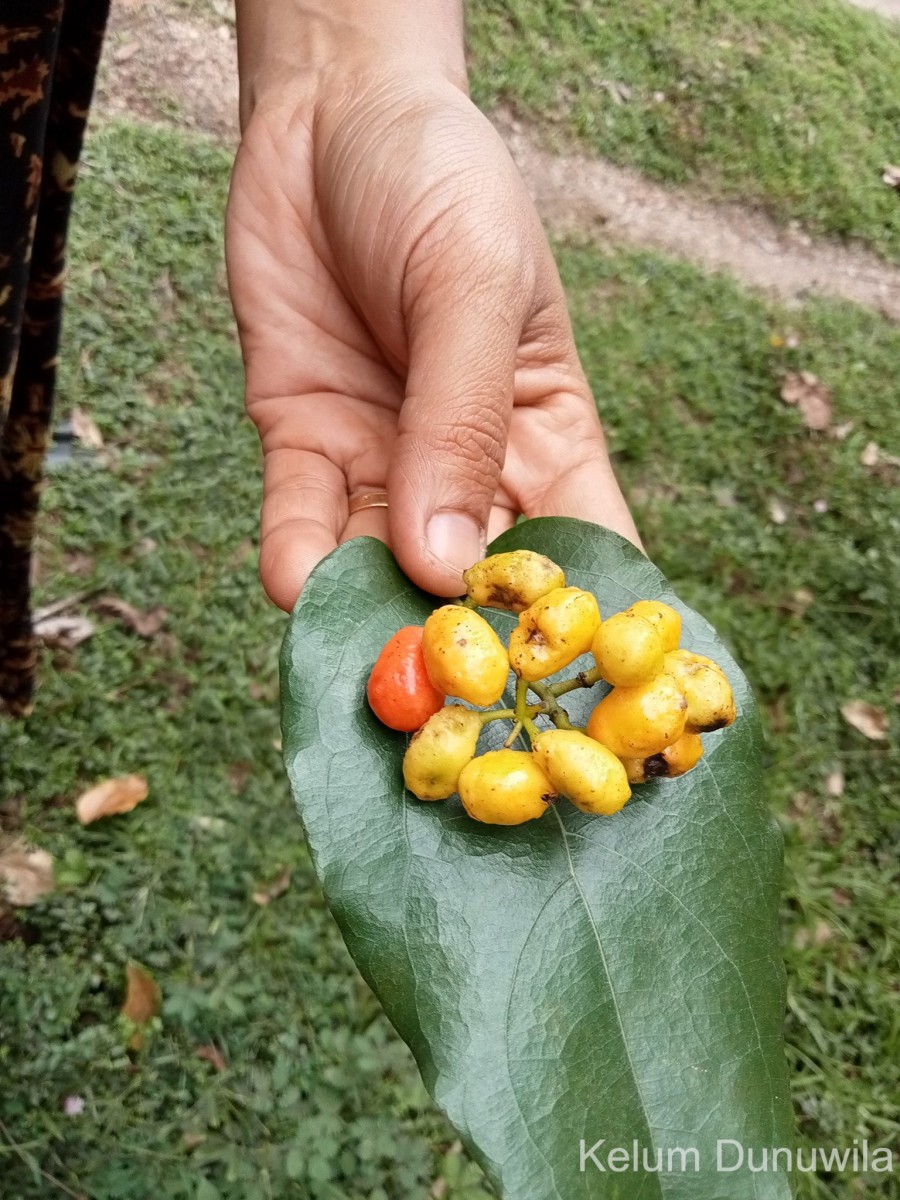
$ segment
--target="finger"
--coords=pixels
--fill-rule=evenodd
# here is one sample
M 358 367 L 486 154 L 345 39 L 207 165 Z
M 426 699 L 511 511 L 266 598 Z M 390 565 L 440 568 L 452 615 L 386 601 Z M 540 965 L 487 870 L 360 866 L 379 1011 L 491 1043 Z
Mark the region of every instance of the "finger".
M 489 516 L 487 538 L 488 542 L 492 542 L 495 538 L 515 525 L 518 513 L 508 508 L 498 505 L 494 505 Z
M 389 541 L 387 508 L 383 507 L 373 507 L 360 510 L 350 516 L 339 540 L 343 543 L 356 537 L 369 536 L 377 538 L 387 544 Z
M 275 604 L 286 611 L 292 609 L 310 573 L 317 563 L 336 547 L 339 534 L 347 520 L 346 482 L 343 473 L 322 455 L 301 450 L 281 449 L 269 452 L 266 456 L 264 474 L 264 495 L 261 518 L 260 576 L 266 592 Z
M 391 544 L 403 570 L 420 586 L 436 595 L 453 596 L 463 592 L 462 572 L 484 555 L 490 513 L 505 455 L 508 427 L 512 409 L 515 356 L 522 325 L 507 294 L 476 299 L 445 282 L 427 311 L 414 312 L 410 320 L 410 360 L 406 396 L 399 415 L 398 432 L 388 477 Z
M 613 470 L 602 429 L 595 413 L 591 412 L 573 426 L 566 453 L 557 457 L 543 486 L 535 487 L 531 493 L 522 496 L 523 511 L 527 517 L 546 516 L 568 516 L 600 524 L 617 532 L 643 550 L 642 544 L 631 514 Z

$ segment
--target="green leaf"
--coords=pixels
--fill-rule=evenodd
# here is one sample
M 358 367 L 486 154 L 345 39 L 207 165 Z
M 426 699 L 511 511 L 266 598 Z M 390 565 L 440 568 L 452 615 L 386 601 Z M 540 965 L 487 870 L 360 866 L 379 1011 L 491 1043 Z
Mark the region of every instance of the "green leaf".
M 644 784 L 622 812 L 611 818 L 588 816 L 561 802 L 542 819 L 516 828 L 482 826 L 467 818 L 457 800 L 422 804 L 403 791 L 400 763 L 407 739 L 382 727 L 365 704 L 366 679 L 383 644 L 401 625 L 422 622 L 436 602 L 408 582 L 385 547 L 373 539 L 351 540 L 314 571 L 293 614 L 282 657 L 284 746 L 289 776 L 325 895 L 357 965 L 416 1057 L 427 1087 L 505 1200 L 655 1200 L 782 1200 L 792 1194 L 783 1154 L 774 1168 L 771 1148 L 793 1146 L 793 1129 L 782 1041 L 784 986 L 777 925 L 781 838 L 763 803 L 758 716 L 747 682 L 709 624 L 678 601 L 656 568 L 618 535 L 568 518 L 521 523 L 493 543 L 492 551 L 525 547 L 546 553 L 564 566 L 570 582 L 594 591 L 606 615 L 641 598 L 662 598 L 682 611 L 683 645 L 719 660 L 734 685 L 740 714 L 734 727 L 705 737 L 706 757 L 683 779 Z M 597 688 L 564 697 L 572 718 L 582 725 L 601 693 Z M 717 1141 L 737 1142 L 745 1163 L 738 1171 L 717 1170 Z M 486 730 L 481 748 L 499 744 L 507 731 L 501 721 Z M 503 637 L 515 619 L 483 610 Z M 749 1172 L 749 1151 L 759 1168 L 764 1147 L 770 1156 L 766 1171 Z M 724 1145 L 722 1167 L 735 1165 L 739 1148 Z

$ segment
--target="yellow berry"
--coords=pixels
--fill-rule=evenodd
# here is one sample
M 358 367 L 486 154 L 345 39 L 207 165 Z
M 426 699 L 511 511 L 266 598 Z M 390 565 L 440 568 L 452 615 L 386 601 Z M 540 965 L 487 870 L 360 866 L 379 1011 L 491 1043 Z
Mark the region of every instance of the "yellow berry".
M 685 650 L 679 650 L 665 655 L 664 671 L 671 676 L 684 694 L 687 704 L 687 720 L 685 728 L 687 732 L 696 733 L 710 732 L 731 725 L 736 717 L 736 707 L 732 689 L 723 670 L 712 660 Z
M 657 754 L 643 758 L 626 759 L 622 760 L 629 782 L 635 784 L 642 783 L 653 778 L 673 778 L 683 775 L 693 768 L 703 755 L 703 747 L 701 737 L 694 733 L 684 733 L 675 743 Z
M 445 605 L 435 610 L 425 622 L 422 643 L 422 650 L 428 676 L 433 686 L 443 693 L 480 706 L 492 705 L 502 696 L 510 673 L 508 659 L 502 643 L 486 620 L 477 613 L 460 605 Z
M 627 779 L 630 785 L 635 785 L 645 783 L 648 777 L 645 770 L 644 765 L 646 760 L 642 758 L 627 757 L 620 760 L 625 771 Z
M 403 776 L 406 787 L 420 800 L 444 800 L 456 791 L 461 770 L 474 756 L 482 724 L 479 714 L 461 706 L 446 706 L 431 716 L 414 735 L 408 746 L 403 759 Z
M 550 781 L 530 752 L 501 749 L 473 758 L 463 769 L 459 777 L 458 789 L 461 800 L 469 816 L 481 822 L 500 825 L 516 825 L 543 816 L 557 797 Z
M 618 811 L 625 805 L 631 794 L 624 767 L 611 751 L 579 730 L 554 729 L 542 733 L 533 743 L 533 755 L 557 791 L 567 796 L 576 807 L 585 812 L 609 815 Z
M 680 614 L 670 606 L 660 601 L 654 600 L 642 600 L 634 603 L 626 611 L 651 622 L 657 630 L 662 641 L 664 652 L 677 650 L 680 640 L 682 623 Z
M 655 624 L 630 611 L 615 614 L 602 622 L 593 640 L 592 652 L 603 679 L 614 685 L 633 686 L 649 681 L 663 669 L 664 650 L 661 637 Z
M 626 688 L 616 687 L 594 708 L 587 725 L 586 733 L 607 747 L 621 759 L 642 758 L 659 753 L 678 739 L 684 731 L 688 705 L 675 681 L 664 672 L 648 683 Z
M 480 606 L 494 607 L 517 613 L 521 612 L 550 591 L 565 586 L 565 574 L 562 568 L 543 555 L 527 550 L 518 550 L 489 556 L 465 571 L 463 577 L 466 584 L 468 597 Z
M 510 635 L 509 661 L 518 676 L 528 681 L 538 681 L 558 671 L 589 650 L 600 621 L 600 613 L 594 595 L 575 587 L 555 588 L 519 614 L 519 624 Z

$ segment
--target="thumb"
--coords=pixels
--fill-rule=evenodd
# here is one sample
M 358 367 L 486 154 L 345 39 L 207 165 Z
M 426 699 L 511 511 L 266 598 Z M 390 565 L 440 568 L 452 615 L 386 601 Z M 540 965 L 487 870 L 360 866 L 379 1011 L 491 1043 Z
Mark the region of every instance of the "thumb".
M 511 304 L 508 296 L 474 296 L 470 290 L 445 286 L 439 301 L 417 305 L 409 320 L 409 365 L 406 394 L 399 416 L 398 431 L 387 480 L 391 545 L 403 571 L 420 587 L 438 596 L 459 596 L 465 589 L 461 573 L 484 556 L 489 517 L 505 456 L 508 430 L 512 412 L 516 358 L 522 322 L 513 310 L 521 305 L 521 297 Z

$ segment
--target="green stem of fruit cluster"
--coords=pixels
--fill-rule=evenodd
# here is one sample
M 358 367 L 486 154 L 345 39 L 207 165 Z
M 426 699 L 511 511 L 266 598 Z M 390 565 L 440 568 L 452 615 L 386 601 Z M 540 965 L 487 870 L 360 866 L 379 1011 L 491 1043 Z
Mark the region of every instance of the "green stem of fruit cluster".
M 556 727 L 560 729 L 572 730 L 576 727 L 571 723 L 567 713 L 557 701 L 554 694 L 552 686 L 534 681 L 527 686 L 540 697 L 547 712 Z
M 516 683 L 516 703 L 514 716 L 524 729 L 532 743 L 539 735 L 540 731 L 532 719 L 531 710 L 527 702 L 528 682 L 519 678 Z
M 479 713 L 481 720 L 483 726 L 494 721 L 503 719 L 508 720 L 518 720 L 517 711 L 510 708 L 496 709 L 489 710 Z M 530 718 L 543 714 L 548 711 L 544 704 L 527 706 L 526 712 Z
M 513 744 L 522 732 L 522 726 L 520 722 L 516 720 L 511 731 L 504 744 L 504 748 L 511 748 Z
M 582 688 L 588 688 L 601 681 L 603 677 L 598 667 L 581 672 L 572 679 L 548 686 L 547 690 L 552 697 L 558 697 L 574 690 Z M 538 689 L 533 688 L 539 695 Z

